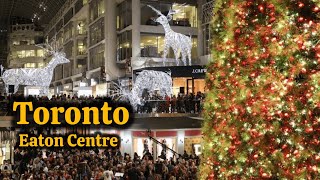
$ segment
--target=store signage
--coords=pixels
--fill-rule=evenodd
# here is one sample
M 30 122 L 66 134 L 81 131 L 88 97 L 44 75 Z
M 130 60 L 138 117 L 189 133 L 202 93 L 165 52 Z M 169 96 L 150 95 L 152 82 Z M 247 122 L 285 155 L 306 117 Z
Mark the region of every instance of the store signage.
M 134 71 L 135 75 L 137 76 L 143 70 L 152 70 L 165 72 L 171 76 L 172 77 L 189 77 L 200 78 L 204 78 L 205 74 L 206 74 L 207 70 L 204 66 L 194 65 L 196 66 L 182 66 L 164 67 L 152 67 L 146 68 L 139 70 Z
M 205 69 L 193 69 L 192 73 L 195 74 L 200 74 L 201 73 L 202 74 L 207 72 L 207 70 Z

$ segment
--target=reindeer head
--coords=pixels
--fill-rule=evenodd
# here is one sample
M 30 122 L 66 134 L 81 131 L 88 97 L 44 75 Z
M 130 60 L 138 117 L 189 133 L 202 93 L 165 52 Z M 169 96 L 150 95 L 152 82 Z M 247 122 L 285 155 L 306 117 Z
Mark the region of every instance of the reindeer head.
M 57 64 L 62 64 L 69 63 L 70 61 L 70 60 L 66 58 L 66 54 L 63 52 L 58 51 L 54 49 L 51 45 L 47 44 L 38 44 L 40 45 L 36 45 L 36 46 L 41 48 L 45 50 L 47 54 L 51 55 L 53 56 L 52 61 L 53 61 Z
M 66 58 L 66 54 L 63 52 L 56 52 L 53 54 L 53 58 L 57 64 L 62 64 L 69 63 L 70 61 L 70 60 Z
M 176 12 L 171 9 L 169 11 L 167 15 L 168 16 L 163 15 L 160 11 L 156 9 L 152 6 L 150 5 L 146 5 L 149 7 L 158 14 L 159 17 L 155 19 L 151 19 L 154 21 L 159 23 L 163 25 L 166 24 L 170 23 L 168 22 L 171 21 L 173 13 L 174 14 L 176 14 Z

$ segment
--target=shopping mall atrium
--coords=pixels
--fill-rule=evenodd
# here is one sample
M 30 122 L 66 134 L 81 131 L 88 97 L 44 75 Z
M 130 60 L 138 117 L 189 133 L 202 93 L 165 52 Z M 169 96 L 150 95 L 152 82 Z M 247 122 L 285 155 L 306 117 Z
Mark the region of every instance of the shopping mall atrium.
M 0 81 L 1 94 L 0 135 L 1 146 L 0 157 L 0 164 L 10 164 L 21 163 L 17 157 L 21 159 L 22 150 L 15 148 L 16 136 L 20 129 L 11 127 L 12 118 L 5 100 L 11 94 L 27 96 L 34 101 L 45 101 L 49 103 L 56 103 L 67 102 L 74 103 L 94 101 L 98 98 L 111 97 L 116 93 L 130 91 L 137 86 L 137 80 L 144 71 L 155 71 L 162 72 L 170 77 L 170 88 L 173 94 L 163 97 L 157 97 L 161 91 L 161 87 L 154 88 L 147 93 L 144 105 L 137 108 L 134 112 L 134 121 L 128 129 L 106 128 L 95 129 L 89 127 L 67 128 L 46 128 L 46 134 L 67 134 L 75 131 L 81 134 L 109 133 L 119 135 L 121 139 L 120 151 L 122 155 L 126 153 L 131 157 L 144 157 L 147 151 L 152 154 L 154 162 L 158 161 L 160 156 L 163 160 L 183 156 L 190 158 L 190 164 L 197 163 L 195 159 L 201 155 L 202 143 L 201 125 L 203 120 L 200 116 L 206 90 L 205 83 L 206 65 L 210 57 L 210 31 L 209 24 L 212 17 L 213 1 L 209 0 L 165 0 L 161 1 L 149 0 L 32 0 L 25 1 L 19 0 L 0 0 L 0 55 L 1 73 L 11 69 L 24 68 L 30 68 L 39 69 L 49 67 L 56 56 L 49 51 L 64 53 L 65 57 L 70 62 L 57 64 L 52 73 L 52 79 L 48 88 L 47 98 L 43 99 L 40 95 L 43 89 L 36 84 L 27 86 L 22 84 L 5 86 L 4 79 Z M 178 33 L 190 39 L 190 50 L 180 58 L 172 48 L 167 48 L 166 38 L 171 32 Z M 156 20 L 154 20 L 162 15 L 168 23 L 164 26 Z M 35 75 L 33 79 L 42 79 L 42 75 Z M 43 177 L 48 178 L 48 173 L 44 173 Z M 183 50 L 182 43 L 177 43 Z M 187 59 L 185 64 L 183 58 Z

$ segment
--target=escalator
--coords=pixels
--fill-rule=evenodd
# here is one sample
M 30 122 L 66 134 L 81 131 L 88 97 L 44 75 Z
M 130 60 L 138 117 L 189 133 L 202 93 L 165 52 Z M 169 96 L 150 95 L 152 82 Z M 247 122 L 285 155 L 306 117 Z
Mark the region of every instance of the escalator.
M 181 157 L 182 155 L 170 148 L 165 144 L 162 143 L 153 137 L 152 138 L 151 131 L 149 130 L 147 130 L 147 135 L 152 142 L 153 140 L 153 142 L 157 144 L 155 145 L 160 145 L 160 146 L 165 149 L 161 150 L 165 152 L 162 152 L 160 156 L 157 158 L 160 158 L 164 160 L 167 159 L 166 156 L 166 152 L 167 150 L 172 152 L 174 157 L 178 158 L 177 159 Z

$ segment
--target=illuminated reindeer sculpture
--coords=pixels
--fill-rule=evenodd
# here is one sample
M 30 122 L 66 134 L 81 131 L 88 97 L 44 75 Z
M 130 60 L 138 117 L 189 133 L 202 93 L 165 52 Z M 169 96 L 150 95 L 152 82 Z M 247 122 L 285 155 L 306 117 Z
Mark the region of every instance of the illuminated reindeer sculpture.
M 182 60 L 185 66 L 187 65 L 186 58 L 188 57 L 190 67 L 191 65 L 191 57 L 192 43 L 191 36 L 189 37 L 187 36 L 173 31 L 170 26 L 168 22 L 172 20 L 172 15 L 177 13 L 171 9 L 170 10 L 167 15 L 167 16 L 163 15 L 160 11 L 149 5 L 148 5 L 152 10 L 156 12 L 159 16 L 157 19 L 153 19 L 153 21 L 160 23 L 163 27 L 165 32 L 164 47 L 164 52 L 163 57 L 165 61 L 166 58 L 170 47 L 173 49 L 177 66 L 179 65 L 179 57 L 180 55 L 179 51 L 181 52 L 182 56 Z
M 144 69 L 137 77 L 133 87 L 131 91 L 127 90 L 124 90 L 121 85 L 114 83 L 116 89 L 116 93 L 112 96 L 118 96 L 120 100 L 121 99 L 126 99 L 130 101 L 130 103 L 134 109 L 137 109 L 137 105 L 143 105 L 143 103 L 142 98 L 143 100 L 142 93 L 146 90 L 147 90 L 151 92 L 158 90 L 159 90 L 159 96 L 163 97 L 167 96 L 166 95 L 171 97 L 172 93 L 172 79 L 170 75 L 164 72 L 159 71 L 145 70 Z
M 2 78 L 5 84 L 6 91 L 8 94 L 8 89 L 9 85 L 14 85 L 14 90 L 13 94 L 14 94 L 18 91 L 19 87 L 19 85 L 34 86 L 40 87 L 40 95 L 46 95 L 48 94 L 49 86 L 51 82 L 53 76 L 53 72 L 55 67 L 60 64 L 69 63 L 70 61 L 66 58 L 65 57 L 65 53 L 53 50 L 53 48 L 49 45 L 44 45 L 48 48 L 44 48 L 40 45 L 36 45 L 39 47 L 46 50 L 48 53 L 52 54 L 52 58 L 51 60 L 46 67 L 40 68 L 25 68 L 11 69 L 7 70 L 2 73 Z

